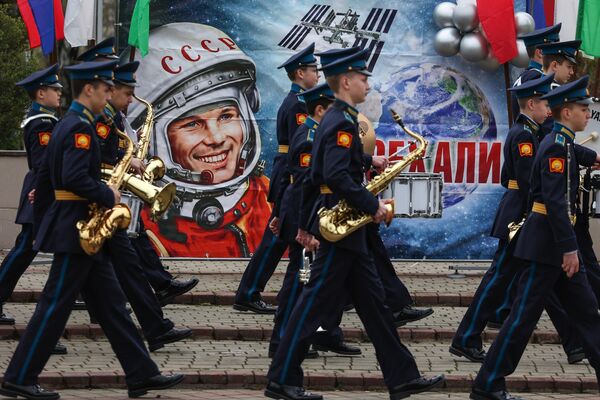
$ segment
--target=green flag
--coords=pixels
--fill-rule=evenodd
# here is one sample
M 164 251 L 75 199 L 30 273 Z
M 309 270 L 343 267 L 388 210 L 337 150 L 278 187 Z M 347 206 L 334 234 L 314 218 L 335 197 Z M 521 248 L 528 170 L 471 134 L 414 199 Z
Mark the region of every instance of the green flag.
M 580 0 L 579 7 L 579 11 L 577 29 L 577 37 L 582 40 L 581 48 L 586 54 L 600 58 L 600 1 L 596 0 Z
M 129 34 L 128 43 L 130 45 L 139 48 L 142 55 L 142 57 L 148 54 L 149 32 L 149 6 L 150 0 L 136 0 L 136 2 L 132 17 Z

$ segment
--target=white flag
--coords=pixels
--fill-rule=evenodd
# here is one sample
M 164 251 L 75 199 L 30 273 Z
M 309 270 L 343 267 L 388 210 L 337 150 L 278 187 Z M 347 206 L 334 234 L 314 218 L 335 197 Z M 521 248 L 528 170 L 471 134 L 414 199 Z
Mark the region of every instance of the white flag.
M 65 24 L 64 28 L 65 38 L 72 47 L 87 46 L 89 40 L 94 39 L 94 26 L 95 4 L 95 0 L 68 0 L 65 15 Z
M 576 38 L 577 22 L 578 16 L 579 0 L 556 0 L 555 7 L 555 23 L 562 22 L 562 27 L 560 33 L 560 42 L 575 40 Z

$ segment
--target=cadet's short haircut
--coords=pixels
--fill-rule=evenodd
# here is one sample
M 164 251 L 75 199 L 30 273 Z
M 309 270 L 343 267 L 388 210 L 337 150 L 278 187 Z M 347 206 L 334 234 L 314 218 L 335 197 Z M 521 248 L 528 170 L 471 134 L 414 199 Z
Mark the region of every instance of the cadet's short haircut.
M 306 103 L 307 107 L 308 114 L 311 116 L 314 116 L 316 111 L 317 106 L 321 105 L 323 108 L 327 109 L 327 107 L 334 101 L 329 98 L 323 97 Z
M 308 66 L 302 66 L 290 72 L 287 72 L 287 75 L 290 81 L 294 82 L 297 78 L 297 76 L 296 74 L 298 70 L 301 70 L 306 71 L 308 68 Z
M 33 90 L 29 91 L 27 91 L 29 98 L 33 101 L 35 101 L 37 98 L 38 91 L 41 90 L 45 91 L 49 89 L 49 87 L 47 86 L 40 86 Z
M 566 108 L 571 109 L 574 107 L 574 103 L 565 103 L 552 108 L 552 115 L 555 120 L 561 120 L 561 114 L 562 110 Z
M 72 91 L 72 95 L 74 99 L 78 97 L 82 92 L 86 84 L 90 84 L 95 88 L 97 88 L 102 82 L 99 80 L 72 80 L 71 83 Z
M 338 92 L 340 87 L 340 81 L 343 74 L 340 74 L 332 76 L 326 78 L 326 82 L 333 92 Z
M 527 47 L 527 52 L 528 56 L 530 59 L 534 57 L 536 49 L 536 46 L 531 46 Z
M 555 61 L 560 65 L 561 65 L 566 61 L 567 61 L 565 57 L 559 54 L 554 54 L 550 55 L 544 55 L 543 58 L 543 67 L 546 72 L 549 68 L 552 62 Z
M 540 96 L 534 96 L 530 97 L 520 98 L 517 99 L 520 109 L 525 109 L 529 100 L 533 98 L 534 101 L 537 102 L 541 101 L 540 98 Z

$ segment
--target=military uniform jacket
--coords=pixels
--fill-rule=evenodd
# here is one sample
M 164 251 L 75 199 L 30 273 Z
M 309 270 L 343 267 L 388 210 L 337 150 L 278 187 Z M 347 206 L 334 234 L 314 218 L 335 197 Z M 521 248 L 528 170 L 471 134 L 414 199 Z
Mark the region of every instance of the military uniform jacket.
M 527 81 L 539 78 L 543 75 L 542 65 L 534 61 L 530 61 L 528 68 L 523 71 L 514 83 L 513 87 L 519 86 Z M 520 113 L 520 109 L 516 95 L 513 93 L 511 93 L 512 101 L 512 107 L 513 117 L 516 121 Z
M 296 95 L 303 90 L 300 86 L 292 83 L 292 88 L 285 98 L 278 111 L 276 124 L 278 145 L 282 149 L 290 146 L 290 137 L 296 130 L 305 121 L 307 114 L 306 104 Z M 268 197 L 268 202 L 275 203 L 279 197 L 279 191 L 285 189 L 289 181 L 289 171 L 287 171 L 287 151 L 283 152 L 281 151 L 274 157 L 273 167 L 270 182 L 270 187 Z
M 34 220 L 33 211 L 33 205 L 29 202 L 28 197 L 29 192 L 34 189 L 35 185 L 36 175 L 42 162 L 46 147 L 47 147 L 52 136 L 52 131 L 58 120 L 55 111 L 42 106 L 34 101 L 24 121 L 24 141 L 27 157 L 27 161 L 29 170 L 24 178 L 15 222 L 19 224 L 33 224 Z
M 343 199 L 352 207 L 372 215 L 376 213 L 379 205 L 377 197 L 368 191 L 362 184 L 364 175 L 364 153 L 358 130 L 357 110 L 341 100 L 336 100 L 328 110 L 316 131 L 311 160 L 311 175 L 312 184 L 318 187 L 325 184 L 332 193 L 320 193 L 312 213 L 314 217 L 311 223 L 311 232 L 320 237 L 316 212 L 321 207 L 331 208 Z M 337 242 L 336 245 L 356 252 L 368 254 L 365 227 L 363 227 Z
M 553 132 L 542 140 L 532 166 L 531 187 L 531 195 L 534 202 L 544 204 L 546 209 L 546 215 L 538 212 L 531 212 L 523 226 L 517 241 L 514 254 L 518 257 L 524 259 L 560 267 L 562 263 L 564 253 L 571 252 L 578 249 L 575 233 L 569 217 L 569 211 L 567 205 L 567 189 L 570 201 L 570 214 L 575 215 L 576 197 L 579 185 L 579 178 L 578 161 L 585 163 L 590 160 L 578 160 L 573 144 L 575 134 L 567 128 L 556 123 Z M 570 186 L 567 188 L 567 173 L 570 173 Z M 582 153 L 586 157 L 590 157 L 592 153 Z M 570 167 L 567 153 L 570 153 Z
M 96 202 L 101 206 L 110 208 L 114 206 L 114 197 L 112 191 L 100 179 L 100 165 L 101 159 L 100 146 L 96 136 L 94 115 L 80 103 L 74 102 L 66 115 L 55 127 L 52 139 L 48 146 L 45 160 L 40 168 L 36 186 L 36 200 L 34 204 L 35 226 L 38 226 L 34 250 L 47 252 L 84 254 L 79 242 L 78 231 L 76 227 L 77 220 L 88 220 L 89 203 Z M 54 190 L 67 190 L 87 200 L 56 201 L 54 194 Z
M 124 151 L 122 141 L 117 134 L 115 127 L 124 132 L 124 125 L 122 113 L 116 111 L 109 102 L 105 108 L 103 113 L 97 119 L 95 125 L 96 132 L 100 146 L 102 164 L 113 166 L 122 158 L 125 152 Z
M 501 185 L 508 189 L 504 194 L 500 202 L 491 231 L 491 236 L 504 240 L 508 240 L 508 225 L 512 222 L 518 223 L 525 217 L 530 208 L 528 200 L 531 171 L 535 154 L 539 145 L 536 134 L 540 127 L 527 116 L 520 114 L 509 132 L 504 145 L 504 162 L 501 173 Z
M 313 208 L 316 197 L 313 196 L 312 200 L 307 198 L 302 198 L 304 181 L 308 176 L 310 172 L 311 151 L 315 133 L 318 123 L 308 116 L 306 121 L 295 130 L 290 139 L 290 146 L 287 159 L 288 163 L 288 170 L 292 176 L 292 181 L 285 189 L 280 203 L 281 235 L 283 239 L 290 242 L 295 240 L 299 224 L 300 209 L 308 207 Z M 307 229 L 304 223 L 303 229 Z

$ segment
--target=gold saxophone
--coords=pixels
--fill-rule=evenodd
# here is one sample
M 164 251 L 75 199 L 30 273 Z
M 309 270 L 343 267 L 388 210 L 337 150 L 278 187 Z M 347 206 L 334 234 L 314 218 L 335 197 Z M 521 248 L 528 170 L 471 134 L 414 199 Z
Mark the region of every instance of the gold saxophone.
M 147 156 L 154 124 L 154 113 L 152 105 L 149 102 L 134 95 L 134 98 L 146 106 L 147 112 L 145 120 L 140 130 L 139 138 L 137 148 L 135 153 L 135 157 L 141 160 L 145 160 Z M 155 156 L 150 158 L 142 178 L 144 180 L 151 183 L 157 180 L 162 179 L 165 173 L 165 164 L 159 157 Z
M 86 254 L 91 255 L 98 253 L 102 247 L 105 240 L 113 236 L 114 232 L 118 229 L 127 229 L 131 220 L 131 212 L 128 206 L 124 204 L 117 204 L 110 210 L 95 203 L 91 203 L 89 212 L 90 216 L 88 220 L 81 220 L 76 223 L 79 234 L 80 245 Z M 119 137 L 128 143 L 125 155 L 113 169 L 107 185 L 117 188 L 121 186 L 127 170 L 128 170 L 133 156 L 134 146 L 132 141 L 126 134 L 115 127 L 117 133 Z
M 373 216 L 358 210 L 350 206 L 345 200 L 341 200 L 337 205 L 330 209 L 322 208 L 318 211 L 319 221 L 319 229 L 322 236 L 330 242 L 337 242 L 363 226 L 373 221 Z M 400 117 L 394 110 L 390 109 L 394 119 L 402 128 L 405 132 L 416 140 L 418 144 L 416 149 L 411 152 L 399 162 L 389 166 L 379 175 L 374 178 L 367 184 L 366 189 L 373 194 L 376 195 L 383 191 L 403 170 L 413 162 L 422 157 L 427 147 L 428 143 L 423 137 L 412 131 L 407 128 Z M 393 203 L 386 205 L 388 212 L 386 223 L 390 222 L 393 215 Z
M 150 208 L 150 218 L 155 221 L 157 220 L 166 212 L 173 201 L 176 193 L 176 185 L 173 183 L 169 183 L 162 187 L 153 185 L 154 181 L 163 177 L 165 172 L 165 166 L 163 161 L 158 157 L 152 157 L 149 161 L 142 177 L 126 172 L 123 178 L 123 188 L 140 198 Z M 137 148 L 134 155 L 137 159 L 145 160 L 147 156 L 151 138 L 154 122 L 154 114 L 152 105 L 148 102 L 136 96 L 133 96 L 147 107 L 147 114 L 144 123 L 140 129 L 140 134 Z M 112 174 L 111 169 L 102 169 L 103 177 L 107 178 Z

